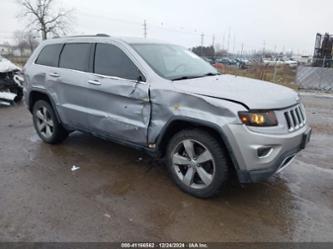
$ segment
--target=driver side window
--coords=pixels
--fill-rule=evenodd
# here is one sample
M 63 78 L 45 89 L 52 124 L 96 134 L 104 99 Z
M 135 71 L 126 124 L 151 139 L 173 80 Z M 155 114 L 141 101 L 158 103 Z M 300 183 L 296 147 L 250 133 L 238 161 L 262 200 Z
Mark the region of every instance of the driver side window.
M 96 46 L 94 66 L 94 73 L 109 76 L 113 76 L 126 79 L 133 80 L 138 80 L 141 75 L 141 81 L 145 81 L 142 75 L 139 70 L 126 54 L 119 48 L 111 44 L 98 43 Z

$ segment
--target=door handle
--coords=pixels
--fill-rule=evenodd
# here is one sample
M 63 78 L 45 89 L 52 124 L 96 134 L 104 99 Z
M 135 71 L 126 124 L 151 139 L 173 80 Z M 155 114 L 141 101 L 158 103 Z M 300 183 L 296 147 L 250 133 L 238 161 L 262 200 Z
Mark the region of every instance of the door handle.
M 54 72 L 55 73 L 50 73 L 49 76 L 57 78 L 57 77 L 61 77 L 60 76 L 58 73 Z
M 100 84 L 102 83 L 97 80 L 89 80 L 88 83 L 94 85 L 98 85 L 96 86 L 102 85 Z

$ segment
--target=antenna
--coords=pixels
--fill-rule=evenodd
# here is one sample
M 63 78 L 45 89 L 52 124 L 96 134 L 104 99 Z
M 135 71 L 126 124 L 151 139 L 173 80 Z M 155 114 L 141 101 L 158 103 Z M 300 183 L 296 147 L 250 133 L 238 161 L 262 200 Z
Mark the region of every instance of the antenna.
M 96 34 L 96 36 L 101 37 L 111 37 L 107 34 L 101 33 L 97 33 L 99 34 Z

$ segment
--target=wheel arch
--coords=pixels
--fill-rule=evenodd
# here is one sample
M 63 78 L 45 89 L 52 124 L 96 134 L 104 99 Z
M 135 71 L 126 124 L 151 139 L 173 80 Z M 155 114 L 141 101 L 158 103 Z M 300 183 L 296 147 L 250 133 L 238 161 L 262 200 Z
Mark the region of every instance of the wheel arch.
M 46 92 L 42 90 L 32 90 L 29 95 L 29 101 L 28 108 L 31 113 L 33 112 L 33 107 L 35 103 L 39 100 L 43 100 L 49 102 L 52 107 L 55 114 L 58 120 L 61 121 L 60 117 L 57 111 L 55 102 L 54 101 L 50 95 Z
M 227 137 L 219 126 L 215 124 L 208 121 L 202 120 L 186 117 L 177 117 L 169 120 L 162 130 L 158 138 L 156 143 L 158 151 L 160 157 L 164 157 L 165 155 L 168 143 L 173 135 L 182 130 L 187 129 L 201 129 L 209 133 L 218 140 L 222 147 L 226 150 L 228 158 L 232 164 L 234 170 L 238 171 L 239 167 Z

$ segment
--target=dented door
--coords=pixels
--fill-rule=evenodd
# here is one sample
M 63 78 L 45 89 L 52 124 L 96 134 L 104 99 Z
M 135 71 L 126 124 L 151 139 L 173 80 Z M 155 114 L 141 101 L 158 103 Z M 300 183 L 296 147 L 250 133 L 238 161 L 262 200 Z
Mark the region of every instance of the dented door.
M 89 125 L 94 131 L 100 135 L 138 144 L 143 145 L 147 145 L 147 130 L 150 118 L 149 85 L 146 83 L 143 75 L 138 68 L 126 53 L 116 45 L 107 43 L 97 43 L 95 46 L 93 76 L 88 82 L 90 90 L 89 93 L 89 112 L 90 116 L 89 121 Z
M 124 140 L 138 144 L 145 145 L 147 144 L 147 128 L 149 123 L 150 117 L 149 88 L 148 84 L 128 80 L 96 75 L 90 82 L 90 89 L 89 94 L 92 96 L 86 101 L 89 101 L 90 112 L 89 125 L 96 132 L 103 136 Z

